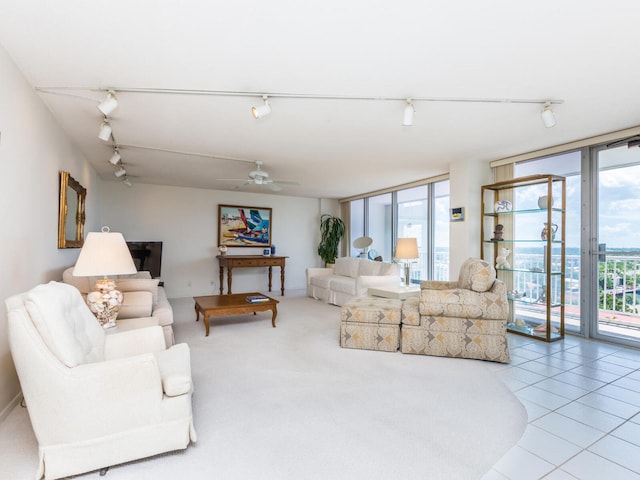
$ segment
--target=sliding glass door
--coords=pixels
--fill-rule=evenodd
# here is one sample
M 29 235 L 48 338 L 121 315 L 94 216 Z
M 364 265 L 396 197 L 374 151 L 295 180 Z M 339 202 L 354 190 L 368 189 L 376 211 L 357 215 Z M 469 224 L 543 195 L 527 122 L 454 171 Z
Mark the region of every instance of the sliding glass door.
M 599 148 L 593 150 L 596 195 L 591 197 L 595 200 L 596 208 L 592 210 L 597 228 L 591 228 L 590 263 L 593 296 L 590 305 L 594 337 L 626 343 L 640 342 L 640 221 L 640 147 L 624 144 Z

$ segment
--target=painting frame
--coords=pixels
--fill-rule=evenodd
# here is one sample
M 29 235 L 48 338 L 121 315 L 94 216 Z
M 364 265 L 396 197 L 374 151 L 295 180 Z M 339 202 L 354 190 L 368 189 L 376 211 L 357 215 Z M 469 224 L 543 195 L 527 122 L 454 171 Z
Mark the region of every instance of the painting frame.
M 272 208 L 251 206 L 218 204 L 218 245 L 223 246 L 236 248 L 253 247 L 270 247 L 272 243 Z

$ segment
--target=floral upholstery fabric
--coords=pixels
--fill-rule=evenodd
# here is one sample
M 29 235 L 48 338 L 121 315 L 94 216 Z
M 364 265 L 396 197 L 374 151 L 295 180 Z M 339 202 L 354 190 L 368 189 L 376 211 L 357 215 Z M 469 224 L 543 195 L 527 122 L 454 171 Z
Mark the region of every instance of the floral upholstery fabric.
M 422 326 L 402 325 L 401 349 L 402 353 L 477 359 L 506 363 L 510 361 L 506 334 L 489 334 L 455 331 L 441 331 L 431 330 Z M 484 323 L 493 324 L 499 324 L 506 329 L 506 321 L 491 321 Z M 479 327 L 474 324 L 473 329 Z
M 479 359 L 506 363 L 510 360 L 506 332 L 506 322 L 509 310 L 505 284 L 496 278 L 493 266 L 481 260 L 469 259 L 463 264 L 458 282 L 428 281 L 422 282 L 419 300 L 404 304 L 402 311 L 402 329 L 400 350 L 404 353 Z
M 420 320 L 419 303 L 420 299 L 418 295 L 413 297 L 410 297 L 405 300 L 402 307 L 402 325 L 420 325 Z
M 386 351 L 397 351 L 400 344 L 400 329 L 402 301 L 395 299 L 364 297 L 356 297 L 351 300 L 341 307 L 341 328 L 340 345 L 344 348 L 364 349 Z
M 463 289 L 468 289 L 477 292 L 485 292 L 491 289 L 493 283 L 496 279 L 496 271 L 492 264 L 480 259 L 468 258 L 461 267 L 458 282 L 458 288 Z
M 491 290 L 483 293 L 459 288 L 447 290 L 421 290 L 420 299 L 420 315 L 457 317 L 464 318 L 480 318 L 500 320 L 508 318 L 508 306 L 505 284 L 499 280 L 494 280 Z
M 369 324 L 353 323 L 343 322 L 341 325 L 341 334 L 340 343 L 341 347 L 346 348 L 362 349 L 394 352 L 398 350 L 399 346 L 400 329 L 399 325 Z
M 399 325 L 401 321 L 401 315 L 402 301 L 395 299 L 364 297 L 356 297 L 341 307 L 341 322 L 369 323 L 376 324 L 392 324 Z

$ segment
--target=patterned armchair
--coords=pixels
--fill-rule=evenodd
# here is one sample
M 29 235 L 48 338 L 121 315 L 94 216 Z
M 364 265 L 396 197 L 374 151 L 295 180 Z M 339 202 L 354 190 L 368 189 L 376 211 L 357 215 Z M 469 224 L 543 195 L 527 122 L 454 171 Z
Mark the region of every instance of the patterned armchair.
M 403 310 L 401 352 L 407 353 L 479 359 L 508 363 L 510 358 L 506 334 L 506 326 L 508 314 L 508 306 L 505 283 L 496 278 L 496 271 L 492 265 L 482 260 L 470 258 L 463 263 L 457 282 L 430 281 L 422 281 L 420 298 L 406 300 Z

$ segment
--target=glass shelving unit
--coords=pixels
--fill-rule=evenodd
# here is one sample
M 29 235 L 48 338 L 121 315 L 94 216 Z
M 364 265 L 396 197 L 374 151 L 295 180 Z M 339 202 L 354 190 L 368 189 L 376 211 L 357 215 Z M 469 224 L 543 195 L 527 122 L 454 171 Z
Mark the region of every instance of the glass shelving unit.
M 498 276 L 507 286 L 509 307 L 508 331 L 549 342 L 564 338 L 565 290 L 565 231 L 566 182 L 564 177 L 544 174 L 524 177 L 482 186 L 481 257 L 495 265 Z

